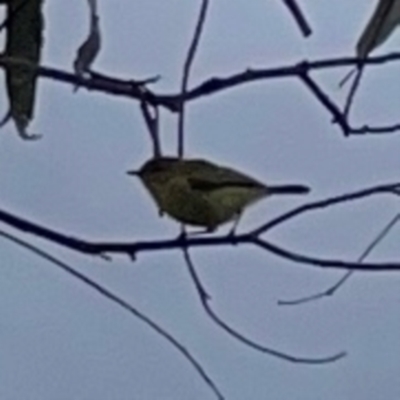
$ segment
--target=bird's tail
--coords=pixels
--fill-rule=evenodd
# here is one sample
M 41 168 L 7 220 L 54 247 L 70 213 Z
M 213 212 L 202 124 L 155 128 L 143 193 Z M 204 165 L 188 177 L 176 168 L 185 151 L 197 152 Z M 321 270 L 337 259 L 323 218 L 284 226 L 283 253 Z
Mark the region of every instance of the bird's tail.
M 306 186 L 302 185 L 292 184 L 294 185 L 281 185 L 269 186 L 267 187 L 269 195 L 270 194 L 306 194 L 310 192 L 310 188 Z

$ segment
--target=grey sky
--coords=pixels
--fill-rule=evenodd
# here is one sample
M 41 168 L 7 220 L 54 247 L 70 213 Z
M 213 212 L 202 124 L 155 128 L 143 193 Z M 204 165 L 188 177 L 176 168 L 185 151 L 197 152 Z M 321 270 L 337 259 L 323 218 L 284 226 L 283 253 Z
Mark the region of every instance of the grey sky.
M 114 256 L 112 263 L 87 257 L 26 237 L 107 286 L 162 325 L 196 356 L 228 399 L 352 400 L 399 399 L 400 393 L 398 374 L 400 363 L 399 273 L 357 273 L 334 297 L 297 307 L 278 307 L 276 301 L 315 293 L 331 285 L 343 272 L 295 265 L 252 247 L 196 249 L 192 254 L 198 271 L 212 297 L 212 305 L 222 318 L 249 337 L 265 345 L 296 356 L 321 358 L 346 349 L 348 357 L 334 364 L 315 366 L 293 364 L 253 351 L 226 335 L 205 317 L 179 251 L 140 254 L 135 264 L 123 256 Z M 1 239 L 0 398 L 9 400 L 214 399 L 213 395 L 177 351 L 143 324 L 43 260 Z M 43 139 L 35 143 L 20 142 L 11 123 L 1 131 L 0 158 L 1 207 L 68 234 L 88 239 L 124 240 L 170 238 L 178 233 L 178 225 L 166 218 L 160 219 L 154 205 L 139 182 L 125 176 L 126 169 L 139 166 L 150 154 L 150 146 L 137 103 L 81 89 L 74 95 L 70 86 L 42 79 L 39 86 L 38 108 L 30 131 L 43 133 Z M 239 168 L 268 183 L 306 183 L 313 188 L 309 201 L 399 179 L 400 134 L 344 138 L 338 128 L 330 124 L 331 117 L 296 79 L 285 79 L 246 85 L 191 103 L 187 110 L 187 156 L 201 156 Z M 376 2 L 316 1 L 301 2 L 315 32 L 308 41 L 301 37 L 285 7 L 273 0 L 212 1 L 208 22 L 194 66 L 191 86 L 211 76 L 226 76 L 252 67 L 265 68 L 295 63 L 307 59 L 352 55 L 357 38 Z M 98 0 L 104 44 L 94 68 L 115 76 L 138 79 L 160 74 L 163 79 L 154 87 L 163 92 L 178 91 L 182 64 L 191 35 L 199 2 L 149 0 L 109 2 Z M 273 232 L 269 239 L 283 246 L 310 255 L 356 260 L 371 240 L 398 211 L 398 200 L 385 196 L 343 206 L 299 218 Z M 88 27 L 87 4 L 82 0 L 46 3 L 46 26 L 43 64 L 71 70 L 76 49 L 86 36 Z M 363 79 L 352 118 L 357 124 L 398 122 L 398 64 L 369 69 Z M 240 228 L 244 230 L 302 203 L 304 197 L 262 202 L 245 214 Z M 398 260 L 399 226 L 371 256 L 371 260 Z M 176 117 L 162 112 L 162 138 L 166 153 L 175 152 Z M 348 69 L 314 74 L 337 101 L 345 96 L 336 86 Z M 395 34 L 376 54 L 398 50 L 399 34 Z M 6 112 L 7 102 L 1 89 L 1 113 Z

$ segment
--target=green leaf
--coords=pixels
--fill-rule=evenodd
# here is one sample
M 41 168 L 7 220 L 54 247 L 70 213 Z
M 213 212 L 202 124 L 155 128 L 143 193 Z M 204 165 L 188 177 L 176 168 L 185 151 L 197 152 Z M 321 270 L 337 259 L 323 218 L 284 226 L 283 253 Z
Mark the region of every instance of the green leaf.
M 7 35 L 5 56 L 18 60 L 27 62 L 34 66 L 39 65 L 42 45 L 43 17 L 42 12 L 43 0 L 12 0 L 7 5 Z M 14 122 L 21 137 L 25 139 L 36 139 L 39 135 L 27 134 L 27 128 L 33 117 L 35 104 L 37 77 L 33 67 L 21 64 L 22 65 L 13 65 L 6 70 L 6 84 L 10 107 L 9 113 Z
M 383 43 L 384 43 L 400 22 L 400 0 L 379 0 L 379 1 L 373 14 L 361 36 L 357 44 L 356 49 L 358 57 L 365 58 L 374 49 Z

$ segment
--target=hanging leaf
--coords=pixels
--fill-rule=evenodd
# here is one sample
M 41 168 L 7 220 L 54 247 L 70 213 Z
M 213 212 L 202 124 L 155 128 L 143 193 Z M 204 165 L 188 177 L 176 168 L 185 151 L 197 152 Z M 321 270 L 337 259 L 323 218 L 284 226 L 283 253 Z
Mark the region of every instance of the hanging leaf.
M 32 66 L 39 65 L 42 43 L 43 17 L 42 12 L 43 0 L 11 0 L 7 4 L 6 28 L 7 32 L 5 56 L 18 60 L 25 61 Z M 29 66 L 19 65 L 14 65 L 6 69 L 6 84 L 10 108 L 8 113 L 8 117 L 13 119 L 20 137 L 24 139 L 37 139 L 39 135 L 31 134 L 27 133 L 27 127 L 33 117 L 34 112 L 36 89 L 37 77 L 34 70 Z
M 386 40 L 400 23 L 400 0 L 379 0 L 375 10 L 360 38 L 356 46 L 357 56 L 364 59 L 371 51 L 386 41 Z
M 97 5 L 96 0 L 88 0 L 89 7 L 90 11 L 90 28 L 89 35 L 79 48 L 77 52 L 76 58 L 73 65 L 75 72 L 79 77 L 85 74 L 83 73 L 89 72 L 91 66 L 98 54 L 101 47 L 101 39 L 99 23 L 99 18 L 97 14 Z M 78 86 L 74 89 L 77 90 Z

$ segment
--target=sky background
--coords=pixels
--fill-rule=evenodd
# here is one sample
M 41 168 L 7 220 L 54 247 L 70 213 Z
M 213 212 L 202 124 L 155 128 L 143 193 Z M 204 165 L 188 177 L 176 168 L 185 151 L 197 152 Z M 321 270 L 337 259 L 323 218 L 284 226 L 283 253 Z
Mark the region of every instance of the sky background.
M 357 273 L 334 297 L 295 307 L 278 307 L 277 300 L 296 298 L 323 290 L 340 278 L 344 271 L 326 270 L 294 264 L 250 246 L 201 248 L 191 251 L 196 267 L 212 298 L 212 306 L 225 321 L 258 343 L 295 356 L 324 357 L 346 349 L 348 357 L 335 363 L 315 366 L 292 364 L 252 350 L 227 335 L 207 318 L 189 277 L 180 251 L 141 253 L 133 264 L 125 255 L 113 256 L 112 262 L 81 255 L 1 226 L 5 230 L 35 243 L 120 295 L 175 336 L 202 364 L 227 399 L 355 400 L 396 399 L 400 398 L 399 273 Z M 133 317 L 49 263 L 4 239 L 0 238 L 0 398 L 10 400 L 212 399 L 216 398 L 186 361 L 169 343 Z M 44 135 L 38 142 L 21 142 L 11 123 L 2 129 L 0 140 L 1 208 L 64 233 L 90 240 L 125 241 L 174 238 L 179 225 L 167 218 L 159 219 L 156 208 L 139 182 L 125 175 L 126 170 L 139 167 L 152 151 L 137 102 L 81 89 L 75 95 L 70 86 L 41 78 L 39 85 L 36 117 L 29 130 Z M 268 183 L 306 183 L 313 188 L 309 197 L 267 200 L 248 211 L 239 228 L 244 231 L 305 202 L 399 180 L 400 134 L 346 137 L 330 121 L 331 117 L 297 79 L 290 78 L 243 85 L 190 103 L 187 109 L 186 154 L 237 167 Z M 193 69 L 190 87 L 214 76 L 227 76 L 251 68 L 269 68 L 309 60 L 353 55 L 355 44 L 375 5 L 375 1 L 299 1 L 315 32 L 305 40 L 280 0 L 213 1 Z M 144 0 L 98 1 L 104 45 L 93 69 L 125 79 L 162 75 L 154 89 L 165 94 L 179 90 L 181 71 L 200 2 Z M 291 250 L 314 256 L 354 260 L 398 211 L 398 199 L 384 195 L 302 216 L 273 231 L 266 238 Z M 45 3 L 45 40 L 42 64 L 71 71 L 75 52 L 88 33 L 88 16 L 86 0 Z M 399 64 L 368 68 L 357 96 L 352 119 L 356 125 L 398 123 Z M 399 261 L 399 225 L 374 252 L 369 260 Z M 313 74 L 337 102 L 343 100 L 346 92 L 336 86 L 348 69 L 338 69 Z M 175 154 L 176 116 L 161 112 L 164 153 Z M 398 33 L 373 54 L 398 50 Z M 3 85 L 0 91 L 0 113 L 6 113 L 8 105 Z

